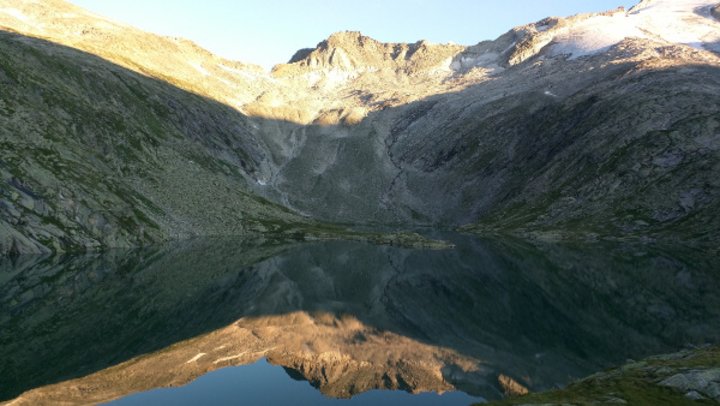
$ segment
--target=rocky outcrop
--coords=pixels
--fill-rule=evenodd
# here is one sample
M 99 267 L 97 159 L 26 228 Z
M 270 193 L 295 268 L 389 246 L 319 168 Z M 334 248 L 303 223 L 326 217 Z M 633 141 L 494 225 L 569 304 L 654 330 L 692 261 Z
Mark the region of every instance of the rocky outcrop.
M 714 367 L 699 369 L 686 369 L 660 382 L 659 384 L 685 393 L 685 396 L 693 400 L 699 400 L 708 398 L 720 402 L 720 368 Z
M 520 396 L 528 394 L 528 389 L 522 385 L 512 378 L 501 373 L 498 377 L 498 381 L 504 392 L 505 396 Z
M 698 401 L 714 403 L 720 401 L 720 369 L 716 367 L 720 361 L 720 349 L 716 347 L 705 347 L 671 354 L 652 357 L 639 362 L 631 361 L 621 368 L 595 374 L 570 385 L 565 389 L 519 397 L 490 404 L 503 405 L 547 405 L 584 404 L 693 404 Z

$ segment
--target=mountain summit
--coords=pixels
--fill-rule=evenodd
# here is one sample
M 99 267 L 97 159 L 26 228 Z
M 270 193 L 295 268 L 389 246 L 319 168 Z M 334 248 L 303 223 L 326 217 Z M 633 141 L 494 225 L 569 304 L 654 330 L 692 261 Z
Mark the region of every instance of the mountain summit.
M 291 58 L 290 63 L 310 68 L 324 68 L 346 70 L 359 70 L 374 71 L 384 69 L 391 69 L 408 74 L 435 68 L 447 68 L 449 59 L 465 48 L 457 45 L 437 45 L 424 41 L 419 41 L 413 44 L 397 43 L 383 43 L 363 35 L 359 32 L 348 32 L 334 33 L 326 40 L 318 44 L 316 48 L 300 50 Z

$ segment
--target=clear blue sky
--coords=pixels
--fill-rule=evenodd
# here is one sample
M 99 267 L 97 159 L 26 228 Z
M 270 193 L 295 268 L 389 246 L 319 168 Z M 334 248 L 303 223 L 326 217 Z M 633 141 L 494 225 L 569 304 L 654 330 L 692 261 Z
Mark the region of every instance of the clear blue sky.
M 630 7 L 638 1 L 616 0 L 202 0 L 69 0 L 75 4 L 116 21 L 127 23 L 144 30 L 166 35 L 185 37 L 226 58 L 268 66 L 285 62 L 300 48 L 312 47 L 335 31 L 354 30 L 385 42 L 413 42 L 423 39 L 439 43 L 453 42 L 468 45 L 495 38 L 514 26 L 536 21 L 548 16 L 566 16 L 582 12 L 603 11 L 620 6 Z

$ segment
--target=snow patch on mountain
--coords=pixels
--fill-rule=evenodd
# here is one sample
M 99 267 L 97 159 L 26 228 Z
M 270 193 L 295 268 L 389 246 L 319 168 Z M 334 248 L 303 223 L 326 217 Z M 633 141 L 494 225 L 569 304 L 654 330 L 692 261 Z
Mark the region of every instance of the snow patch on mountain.
M 570 55 L 572 59 L 584 56 L 599 53 L 604 51 L 628 37 L 643 37 L 645 33 L 623 14 L 611 16 L 601 16 L 593 17 L 578 24 L 561 33 L 555 37 L 555 43 L 551 49 L 551 55 L 557 55 L 561 54 Z
M 550 50 L 551 55 L 567 55 L 574 58 L 601 53 L 626 38 L 643 38 L 687 45 L 702 49 L 716 50 L 720 41 L 720 22 L 713 18 L 711 14 L 712 9 L 716 4 L 716 0 L 645 0 L 625 13 L 599 14 L 580 20 L 558 30 Z
M 204 68 L 201 63 L 193 62 L 189 62 L 190 65 L 202 75 L 205 76 L 209 76 L 210 74 L 207 69 Z

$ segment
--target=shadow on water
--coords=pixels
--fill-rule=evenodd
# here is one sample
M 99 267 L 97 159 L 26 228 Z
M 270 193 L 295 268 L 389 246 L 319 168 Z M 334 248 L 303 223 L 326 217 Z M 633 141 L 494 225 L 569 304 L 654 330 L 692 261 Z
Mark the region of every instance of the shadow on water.
M 478 364 L 476 369 L 450 364 L 442 366 L 443 379 L 461 391 L 490 398 L 501 396 L 497 375 L 510 375 L 533 390 L 546 389 L 633 358 L 671 351 L 687 345 L 720 342 L 720 279 L 718 262 L 693 251 L 676 251 L 655 247 L 614 244 L 578 245 L 531 245 L 516 241 L 485 240 L 450 234 L 458 249 L 443 251 L 422 251 L 349 242 L 328 242 L 299 245 L 265 244 L 228 240 L 195 240 L 164 248 L 60 258 L 21 258 L 0 262 L 0 374 L 0 399 L 11 399 L 26 390 L 91 374 L 122 362 L 219 329 L 241 319 L 262 320 L 298 312 L 329 315 L 337 320 L 350 316 L 374 331 L 396 334 L 437 349 L 449 349 Z M 339 397 L 367 390 L 350 382 L 343 383 L 345 392 L 325 387 L 298 364 L 270 359 L 285 366 L 291 376 L 307 379 L 326 394 Z M 392 388 L 412 390 L 409 383 L 399 379 Z

